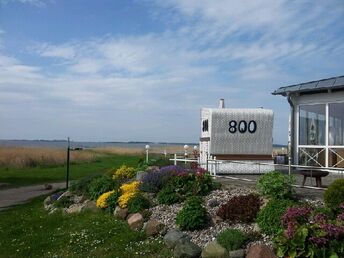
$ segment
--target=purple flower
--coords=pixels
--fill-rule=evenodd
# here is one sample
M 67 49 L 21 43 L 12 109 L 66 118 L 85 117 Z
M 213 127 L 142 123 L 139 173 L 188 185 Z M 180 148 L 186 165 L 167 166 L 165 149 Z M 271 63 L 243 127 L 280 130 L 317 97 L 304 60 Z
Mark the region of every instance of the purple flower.
M 323 224 L 326 223 L 327 218 L 328 219 L 326 215 L 322 213 L 319 213 L 315 215 L 314 218 L 314 222 L 319 224 Z
M 344 210 L 344 202 L 340 204 L 342 205 L 338 206 L 343 210 Z
M 324 246 L 328 243 L 329 240 L 327 238 L 321 237 L 310 237 L 309 239 L 311 242 L 319 247 Z
M 343 212 L 339 214 L 338 215 L 336 219 L 339 221 L 344 222 L 344 212 Z
M 327 234 L 329 237 L 337 239 L 342 235 L 344 234 L 344 226 L 339 226 L 331 224 L 324 224 L 320 226 Z
M 295 221 L 292 221 L 288 222 L 287 228 L 284 233 L 285 233 L 285 234 L 288 239 L 292 239 L 294 236 L 296 232 L 296 223 Z
M 308 207 L 291 207 L 289 208 L 288 208 L 282 219 L 282 225 L 287 226 L 290 221 L 298 221 L 298 219 L 307 220 L 309 216 L 312 211 L 312 208 Z

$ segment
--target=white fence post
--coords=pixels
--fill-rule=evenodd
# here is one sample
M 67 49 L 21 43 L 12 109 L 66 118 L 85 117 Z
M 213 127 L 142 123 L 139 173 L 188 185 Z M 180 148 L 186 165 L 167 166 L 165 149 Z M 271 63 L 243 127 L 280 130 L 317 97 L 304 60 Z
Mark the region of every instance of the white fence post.
M 177 154 L 174 154 L 174 164 L 176 167 L 177 163 Z

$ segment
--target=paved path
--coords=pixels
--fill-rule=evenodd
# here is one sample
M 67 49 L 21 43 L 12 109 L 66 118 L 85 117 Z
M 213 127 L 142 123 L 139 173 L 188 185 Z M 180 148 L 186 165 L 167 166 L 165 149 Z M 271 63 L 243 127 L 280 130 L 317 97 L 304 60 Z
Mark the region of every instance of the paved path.
M 48 194 L 55 191 L 59 189 L 63 189 L 65 186 L 65 182 L 62 182 L 58 183 L 49 183 L 53 186 L 51 190 L 45 190 L 44 185 L 45 184 L 29 186 L 14 188 L 12 188 L 4 190 L 0 190 L 0 211 L 8 208 L 11 206 L 22 204 L 27 202 L 31 199 L 39 196 Z

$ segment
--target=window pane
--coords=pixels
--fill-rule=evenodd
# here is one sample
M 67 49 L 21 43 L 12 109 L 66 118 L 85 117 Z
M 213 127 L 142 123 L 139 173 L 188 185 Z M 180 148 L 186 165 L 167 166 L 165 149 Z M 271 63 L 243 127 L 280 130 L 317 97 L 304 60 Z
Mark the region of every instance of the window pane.
M 344 166 L 344 149 L 342 148 L 333 148 L 329 149 L 329 167 L 336 167 L 343 168 Z
M 300 106 L 299 113 L 299 125 L 300 123 L 299 132 L 299 145 L 325 145 L 325 105 L 320 104 L 318 105 L 308 105 Z
M 299 165 L 310 166 L 320 167 L 324 167 L 325 165 L 325 149 L 323 148 L 299 148 Z
M 333 104 L 329 104 L 329 115 L 330 119 L 329 124 L 329 145 L 344 145 L 344 139 L 343 141 L 344 135 L 344 103 L 331 103 Z

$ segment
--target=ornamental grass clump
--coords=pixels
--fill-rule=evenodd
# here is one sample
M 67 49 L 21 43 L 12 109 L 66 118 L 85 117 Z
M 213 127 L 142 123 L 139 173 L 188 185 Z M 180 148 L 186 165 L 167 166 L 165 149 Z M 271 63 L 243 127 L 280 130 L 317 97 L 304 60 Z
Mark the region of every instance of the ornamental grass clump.
M 288 208 L 282 219 L 282 229 L 274 239 L 274 243 L 277 250 L 277 257 L 283 257 L 344 257 L 344 222 L 341 217 L 331 218 L 323 213 L 315 211 L 310 207 L 305 206 Z M 344 205 L 342 205 L 340 214 L 344 213 Z
M 140 182 L 138 181 L 132 181 L 131 183 L 127 183 L 122 185 L 120 188 L 121 191 L 121 195 L 118 200 L 118 203 L 121 208 L 126 208 L 128 204 L 128 201 L 132 198 L 138 193 L 139 193 L 139 188 Z
M 121 167 L 115 170 L 113 177 L 113 179 L 118 180 L 116 179 L 123 180 L 130 179 L 134 177 L 136 174 L 135 168 L 126 166 L 127 165 L 122 165 Z
M 98 199 L 99 196 L 104 193 L 112 190 L 118 188 L 118 186 L 117 182 L 116 182 L 109 177 L 104 175 L 105 176 L 98 177 L 92 180 L 89 185 L 88 190 L 89 194 L 88 195 L 94 200 Z

